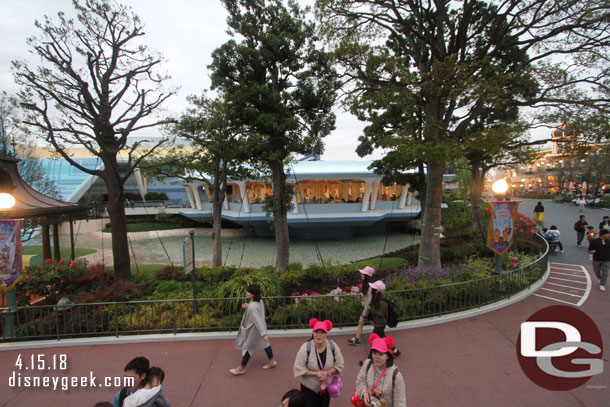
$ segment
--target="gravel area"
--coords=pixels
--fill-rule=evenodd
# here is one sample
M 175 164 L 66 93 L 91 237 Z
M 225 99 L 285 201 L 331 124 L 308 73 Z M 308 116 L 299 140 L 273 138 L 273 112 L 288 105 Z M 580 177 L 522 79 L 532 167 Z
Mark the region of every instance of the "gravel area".
M 419 242 L 420 236 L 401 232 L 391 232 L 387 234 L 363 235 L 346 240 L 336 241 L 326 240 L 317 242 L 318 249 L 325 264 L 336 263 L 347 263 L 380 255 L 410 246 Z M 273 238 L 235 236 L 223 238 L 223 248 L 224 264 L 229 265 L 258 267 L 275 264 L 275 242 Z M 162 237 L 160 232 L 159 238 L 131 240 L 131 258 L 137 262 L 144 264 L 175 264 L 179 265 L 183 263 L 182 245 L 186 236 L 174 236 Z M 84 257 L 91 263 L 99 263 L 112 264 L 111 240 L 108 233 L 103 239 L 98 235 L 77 235 L 76 246 L 98 248 L 98 252 Z M 290 262 L 301 262 L 303 265 L 320 264 L 315 243 L 311 241 L 292 239 L 290 243 Z M 197 265 L 210 264 L 212 257 L 212 239 L 206 236 L 195 236 L 196 257 Z

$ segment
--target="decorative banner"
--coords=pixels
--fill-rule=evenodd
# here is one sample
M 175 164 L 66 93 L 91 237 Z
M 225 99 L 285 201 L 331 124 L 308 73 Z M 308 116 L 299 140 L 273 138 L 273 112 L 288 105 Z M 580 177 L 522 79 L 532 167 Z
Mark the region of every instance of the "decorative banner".
M 495 201 L 489 202 L 490 216 L 488 231 L 488 239 L 487 246 L 498 255 L 502 255 L 512 246 L 514 238 L 514 224 L 516 217 L 518 207 L 521 201 L 513 200 L 515 201 Z
M 0 289 L 6 291 L 11 290 L 22 277 L 23 268 L 22 263 L 22 252 L 20 226 L 20 220 L 0 220 Z

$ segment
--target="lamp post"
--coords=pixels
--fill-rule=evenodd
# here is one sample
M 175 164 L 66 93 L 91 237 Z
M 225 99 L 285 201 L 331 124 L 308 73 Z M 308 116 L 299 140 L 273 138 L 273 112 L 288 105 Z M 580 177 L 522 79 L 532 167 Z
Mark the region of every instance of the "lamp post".
M 496 181 L 492 184 L 492 190 L 496 196 L 497 201 L 504 201 L 509 187 L 505 179 L 501 179 Z M 502 292 L 504 289 L 504 285 L 502 276 L 504 273 L 502 259 L 502 255 L 495 253 L 495 268 L 494 273 L 498 276 L 497 290 Z
M 3 338 L 12 338 L 16 336 L 15 315 L 17 311 L 15 285 L 6 291 L 7 310 L 3 314 Z M 14 187 L 11 183 L 1 182 L 0 189 L 0 201 L 0 210 L 12 208 L 16 202 L 15 198 L 10 193 Z M 22 254 L 20 250 L 21 246 L 17 244 L 18 253 L 15 254 L 20 258 Z

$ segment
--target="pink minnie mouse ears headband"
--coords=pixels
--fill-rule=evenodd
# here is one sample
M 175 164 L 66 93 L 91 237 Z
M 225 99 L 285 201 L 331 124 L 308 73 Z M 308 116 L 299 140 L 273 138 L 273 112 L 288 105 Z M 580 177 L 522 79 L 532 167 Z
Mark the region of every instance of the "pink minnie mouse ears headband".
M 311 327 L 314 332 L 318 330 L 322 330 L 325 332 L 329 332 L 332 328 L 332 323 L 330 320 L 320 321 L 315 318 L 312 318 L 309 322 L 309 326 Z
M 392 350 L 395 346 L 395 342 L 393 338 L 389 337 L 381 338 L 376 334 L 371 334 L 368 339 L 371 346 L 371 350 L 376 350 L 382 353 L 388 353 L 388 352 L 392 353 Z

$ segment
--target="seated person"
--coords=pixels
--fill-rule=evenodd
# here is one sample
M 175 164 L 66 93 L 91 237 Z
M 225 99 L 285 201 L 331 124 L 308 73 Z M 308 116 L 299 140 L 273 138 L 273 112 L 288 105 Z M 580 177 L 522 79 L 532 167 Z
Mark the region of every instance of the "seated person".
M 561 252 L 562 254 L 563 252 L 563 246 L 561 241 L 559 240 L 561 239 L 560 235 L 560 231 L 558 230 L 556 225 L 552 225 L 549 230 L 547 230 L 544 234 L 544 236 L 550 243 L 557 244 Z
M 164 380 L 164 371 L 158 367 L 151 367 L 147 374 L 145 385 L 141 388 L 126 398 L 123 405 L 125 407 L 137 407 L 141 406 L 146 407 L 170 407 L 170 404 L 162 392 L 161 385 Z

